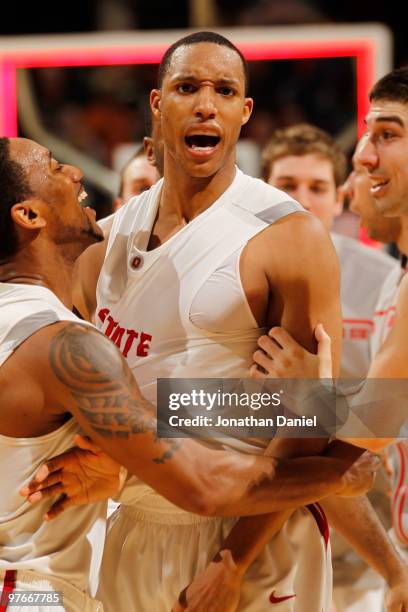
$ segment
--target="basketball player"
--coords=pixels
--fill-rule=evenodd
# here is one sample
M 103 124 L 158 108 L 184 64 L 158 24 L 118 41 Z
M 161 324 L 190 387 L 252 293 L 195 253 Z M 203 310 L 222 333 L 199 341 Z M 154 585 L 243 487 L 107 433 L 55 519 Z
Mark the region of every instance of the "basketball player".
M 98 280 L 96 323 L 124 352 L 147 397 L 154 398 L 157 376 L 240 376 L 246 373 L 254 341 L 265 324 L 273 320 L 285 321 L 297 338 L 311 348 L 314 323 L 321 317 L 339 339 L 339 311 L 337 297 L 336 263 L 327 235 L 284 194 L 241 174 L 235 167 L 235 147 L 241 126 L 249 119 L 253 102 L 245 96 L 245 62 L 235 47 L 220 36 L 204 33 L 177 42 L 165 56 L 161 66 L 160 89 L 151 93 L 152 112 L 161 125 L 164 143 L 164 181 L 116 214 L 106 248 L 91 248 L 80 265 L 81 287 L 76 299 L 80 311 L 91 318 L 96 303 L 91 280 L 97 269 L 102 271 Z M 102 580 L 102 596 L 107 609 L 169 609 L 180 589 L 211 559 L 232 523 L 217 521 L 204 523 L 192 515 L 182 514 L 150 490 L 137 483 L 126 488 L 128 503 L 121 506 L 110 527 Z M 297 512 L 274 541 L 280 561 L 267 549 L 244 579 L 240 606 L 249 612 L 278 601 L 293 610 L 295 597 L 298 610 L 328 609 L 330 574 L 325 540 L 316 531 L 316 521 L 304 510 Z M 243 452 L 259 452 L 264 446 L 231 440 L 232 445 Z M 134 560 L 142 549 L 149 550 L 149 560 L 134 573 Z M 315 558 L 312 577 L 305 555 L 312 550 Z M 313 593 L 305 586 L 312 578 L 317 585 Z M 137 351 L 128 349 L 131 339 L 139 342 Z M 299 312 L 297 305 L 307 300 L 308 307 Z M 183 550 L 183 564 L 174 549 Z M 166 566 L 167 580 L 162 579 L 162 566 Z M 204 557 L 201 542 L 209 543 Z M 303 263 L 301 271 L 296 263 L 301 256 Z M 314 250 L 306 247 L 313 240 Z M 286 261 L 280 256 L 285 249 Z
M 80 202 L 85 196 L 81 182 L 82 173 L 78 168 L 58 163 L 47 149 L 29 140 L 1 138 L 0 143 L 0 182 L 2 189 L 0 216 L 0 452 L 4 484 L 0 503 L 0 585 L 3 597 L 13 599 L 14 610 L 26 610 L 46 611 L 52 602 L 56 611 L 80 612 L 102 610 L 94 596 L 103 543 L 106 503 L 93 503 L 71 511 L 53 523 L 43 523 L 45 499 L 32 506 L 18 494 L 17 486 L 27 483 L 44 460 L 71 447 L 73 438 L 80 426 L 101 448 L 164 495 L 187 510 L 204 514 L 227 514 L 279 510 L 297 503 L 308 503 L 329 491 L 342 492 L 358 474 L 349 472 L 344 475 L 345 462 L 331 458 L 311 458 L 319 472 L 312 477 L 305 473 L 293 487 L 289 482 L 283 493 L 282 484 L 303 469 L 296 460 L 286 462 L 210 450 L 188 440 L 177 442 L 156 439 L 156 423 L 125 362 L 111 342 L 89 325 L 72 314 L 72 270 L 75 259 L 86 247 L 101 240 L 102 234 L 96 223 L 93 211 L 81 208 Z M 22 606 L 16 605 L 18 593 L 44 591 L 44 599 L 22 599 Z M 119 471 L 109 474 L 113 463 L 104 463 L 100 469 L 105 478 L 118 482 Z M 364 471 L 376 469 L 374 463 L 367 457 Z M 46 598 L 63 593 L 64 601 Z M 53 495 L 61 491 L 55 483 Z M 92 502 L 97 499 L 88 490 Z
M 327 230 L 331 232 L 334 219 L 342 213 L 344 196 L 342 186 L 345 180 L 346 162 L 345 155 L 329 134 L 314 126 L 306 124 L 298 124 L 275 132 L 263 153 L 263 177 L 270 184 L 284 191 L 301 203 L 304 207 L 321 220 Z M 373 323 L 374 311 L 382 284 L 391 270 L 399 267 L 394 259 L 382 252 L 365 246 L 353 239 L 333 232 L 331 236 L 340 262 L 341 278 L 341 299 L 343 318 L 343 343 L 340 376 L 351 378 L 365 377 L 370 363 L 370 351 L 369 346 Z
M 379 211 L 387 217 L 401 217 L 402 233 L 399 243 L 403 254 L 407 251 L 405 231 L 407 217 L 408 179 L 406 168 L 408 157 L 408 68 L 401 68 L 393 71 L 378 81 L 370 93 L 371 108 L 367 117 L 367 134 L 363 139 L 356 156 L 357 162 L 366 168 L 371 185 L 371 194 L 374 198 Z M 399 286 L 396 293 L 397 276 L 387 281 L 381 298 L 382 324 L 374 341 L 374 350 L 379 350 L 367 374 L 371 378 L 406 378 L 408 374 L 406 349 L 408 332 L 406 322 L 408 303 L 408 292 L 407 277 L 400 274 Z M 407 512 L 405 507 L 406 489 L 404 477 L 405 455 L 405 443 L 400 442 L 390 451 L 394 458 L 394 464 L 396 468 L 395 487 L 392 499 L 394 519 L 394 526 L 397 526 L 397 537 L 403 544 L 405 537 L 405 528 Z M 267 361 L 258 353 L 255 360 L 271 373 L 275 370 L 274 360 Z M 272 356 L 262 339 L 263 350 Z M 313 359 L 307 359 L 309 365 Z M 296 376 L 296 367 L 292 372 Z M 406 600 L 403 605 L 408 606 Z

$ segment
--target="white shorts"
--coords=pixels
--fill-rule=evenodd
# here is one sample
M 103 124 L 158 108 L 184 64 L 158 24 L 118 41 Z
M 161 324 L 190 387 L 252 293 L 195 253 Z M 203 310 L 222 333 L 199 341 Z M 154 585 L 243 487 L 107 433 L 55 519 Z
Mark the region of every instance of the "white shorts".
M 103 607 L 101 603 L 75 587 L 66 581 L 48 574 L 44 574 L 30 570 L 18 570 L 14 572 L 0 570 L 0 593 L 8 592 L 11 599 L 14 596 L 13 604 L 7 607 L 7 612 L 103 612 Z M 45 600 L 43 604 L 32 601 L 41 596 L 40 594 L 34 595 L 36 591 L 47 592 L 48 598 L 48 604 Z M 20 605 L 15 603 L 20 598 L 22 592 L 27 593 L 27 599 L 30 595 L 30 604 Z M 53 598 L 58 599 L 56 593 L 62 593 L 62 605 L 57 603 L 53 605 L 49 603 Z
M 100 586 L 97 596 L 103 603 L 105 612 L 169 612 L 178 598 L 180 591 L 191 582 L 195 575 L 203 571 L 218 550 L 236 519 L 207 518 L 187 513 L 176 508 L 161 498 L 162 508 L 157 507 L 158 495 L 150 495 L 155 500 L 149 507 L 149 500 L 145 498 L 133 506 L 121 505 L 110 518 L 102 566 Z M 299 509 L 267 546 L 245 575 L 242 588 L 239 612 L 260 612 L 266 610 L 281 612 L 327 612 L 331 611 L 332 574 L 328 527 L 320 507 L 315 505 L 312 509 Z

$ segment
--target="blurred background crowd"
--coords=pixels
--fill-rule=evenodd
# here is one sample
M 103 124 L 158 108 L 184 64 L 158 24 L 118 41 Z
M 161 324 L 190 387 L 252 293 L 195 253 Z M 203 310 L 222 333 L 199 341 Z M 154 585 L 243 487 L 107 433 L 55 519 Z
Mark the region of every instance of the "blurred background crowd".
M 49 0 L 43 0 L 40 11 L 34 3 L 25 3 L 22 14 L 1 21 L 0 35 L 37 34 L 107 31 L 131 31 L 150 30 L 193 28 L 197 29 L 310 24 L 326 24 L 368 22 L 382 22 L 391 29 L 394 39 L 394 64 L 400 65 L 408 61 L 408 47 L 405 41 L 404 26 L 392 2 L 374 6 L 363 0 L 357 3 L 347 3 L 331 0 L 180 0 L 149 2 L 145 0 L 72 0 L 64 6 Z M 29 69 L 29 81 L 43 126 L 49 131 L 108 168 L 120 171 L 129 155 L 135 150 L 149 131 L 148 94 L 156 82 L 157 65 L 123 65 L 116 66 Z M 355 60 L 351 58 L 315 59 L 250 62 L 250 94 L 255 100 L 255 109 L 251 120 L 242 132 L 242 140 L 250 144 L 252 153 L 260 159 L 260 153 L 275 129 L 302 122 L 312 123 L 326 130 L 339 141 L 350 155 L 356 140 L 356 87 Z M 88 183 L 90 198 L 100 217 L 109 213 L 112 197 Z M 24 128 L 20 125 L 20 133 L 24 136 Z

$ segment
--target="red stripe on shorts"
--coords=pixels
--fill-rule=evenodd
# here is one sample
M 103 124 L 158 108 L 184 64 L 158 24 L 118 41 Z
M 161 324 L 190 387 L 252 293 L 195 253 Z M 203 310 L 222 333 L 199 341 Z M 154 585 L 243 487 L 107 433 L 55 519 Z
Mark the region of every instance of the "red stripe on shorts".
M 327 518 L 323 509 L 318 503 L 313 503 L 315 504 L 310 504 L 306 506 L 312 515 L 316 522 L 319 530 L 324 540 L 326 549 L 329 541 L 330 532 L 329 525 Z
M 0 612 L 6 612 L 8 605 L 8 595 L 13 593 L 15 586 L 17 571 L 15 570 L 6 570 L 3 584 L 2 593 L 0 599 Z

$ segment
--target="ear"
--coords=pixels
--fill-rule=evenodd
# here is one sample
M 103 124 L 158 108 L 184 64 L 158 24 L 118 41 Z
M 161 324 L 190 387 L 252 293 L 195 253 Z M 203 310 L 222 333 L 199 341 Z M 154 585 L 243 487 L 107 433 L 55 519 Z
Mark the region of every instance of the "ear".
M 245 98 L 244 105 L 243 113 L 243 117 L 241 125 L 245 125 L 248 121 L 252 113 L 254 103 L 252 98 Z
M 336 188 L 336 201 L 334 211 L 334 216 L 337 217 L 341 215 L 343 211 L 345 195 L 345 191 L 343 187 L 344 186 L 340 186 Z
M 154 118 L 160 120 L 161 116 L 161 90 L 157 89 L 153 89 L 150 94 L 150 103 L 151 111 L 153 115 Z
M 145 136 L 143 140 L 143 143 L 145 155 L 150 164 L 151 164 L 156 167 L 156 160 L 154 154 L 153 138 Z
M 28 230 L 38 230 L 46 226 L 46 221 L 42 213 L 42 208 L 40 200 L 27 200 L 16 204 L 11 209 L 11 216 L 14 223 L 23 229 Z

